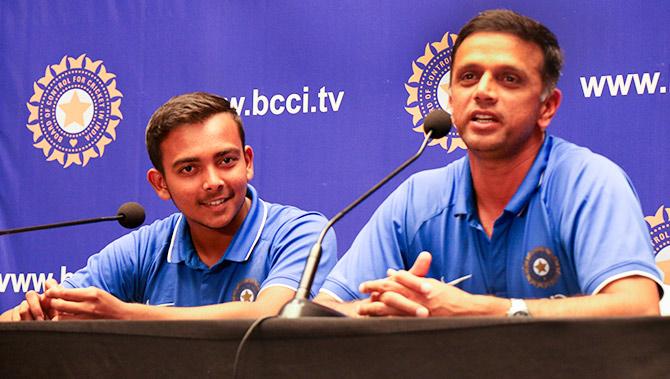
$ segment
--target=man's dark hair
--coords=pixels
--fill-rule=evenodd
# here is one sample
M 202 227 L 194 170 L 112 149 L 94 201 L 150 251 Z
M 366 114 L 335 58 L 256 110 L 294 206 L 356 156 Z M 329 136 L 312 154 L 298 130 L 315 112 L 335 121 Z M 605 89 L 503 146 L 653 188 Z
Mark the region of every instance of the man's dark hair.
M 523 40 L 534 43 L 541 48 L 544 58 L 544 66 L 541 73 L 545 93 L 554 88 L 558 81 L 563 63 L 563 55 L 556 37 L 547 27 L 532 19 L 509 10 L 502 10 L 486 10 L 473 18 L 460 30 L 451 54 L 452 65 L 461 44 L 472 34 L 479 32 L 498 32 L 511 34 Z
M 237 125 L 243 148 L 245 144 L 245 134 L 241 120 L 237 112 L 226 99 L 213 94 L 202 92 L 194 92 L 173 97 L 155 111 L 148 123 L 146 130 L 146 145 L 150 160 L 156 169 L 163 173 L 162 156 L 160 145 L 167 137 L 170 132 L 176 128 L 186 124 L 201 123 L 213 116 L 220 113 L 230 113 Z

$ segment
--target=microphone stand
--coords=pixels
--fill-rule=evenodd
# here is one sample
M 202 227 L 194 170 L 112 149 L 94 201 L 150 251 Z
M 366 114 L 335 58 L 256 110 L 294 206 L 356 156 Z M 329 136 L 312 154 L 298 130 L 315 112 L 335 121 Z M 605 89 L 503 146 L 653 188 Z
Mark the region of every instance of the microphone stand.
M 118 220 L 124 217 L 123 215 L 116 215 L 118 216 L 113 216 L 87 219 L 75 221 L 56 223 L 36 226 L 17 228 L 4 230 L 0 230 L 0 235 L 12 234 L 25 232 L 46 229 L 85 224 L 89 223 L 93 223 Z
M 300 283 L 299 287 L 293 299 L 284 305 L 278 316 L 284 318 L 319 317 L 345 317 L 344 315 L 328 307 L 309 301 L 308 299 L 315 275 L 322 253 L 322 243 L 325 236 L 332 226 L 346 214 L 359 204 L 419 157 L 425 149 L 433 133 L 432 129 L 425 134 L 424 141 L 416 153 L 370 189 L 365 193 L 333 217 L 329 221 L 323 229 L 316 242 L 311 248 Z
M 121 205 L 117 212 L 117 215 L 113 216 L 99 217 L 73 221 L 62 222 L 35 226 L 16 228 L 12 229 L 0 230 L 0 236 L 3 235 L 19 233 L 38 230 L 48 229 L 76 225 L 118 220 L 118 221 L 123 227 L 131 229 L 138 227 L 145 221 L 145 212 L 143 208 L 140 204 L 133 202 L 128 202 Z

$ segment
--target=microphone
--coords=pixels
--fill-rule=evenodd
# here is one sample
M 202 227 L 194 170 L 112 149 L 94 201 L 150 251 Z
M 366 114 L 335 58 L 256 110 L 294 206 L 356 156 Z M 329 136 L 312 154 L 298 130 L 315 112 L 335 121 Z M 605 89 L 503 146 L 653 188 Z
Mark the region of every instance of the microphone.
M 425 138 L 419 149 L 415 154 L 357 199 L 328 221 L 310 251 L 298 289 L 293 299 L 284 305 L 280 312 L 279 316 L 283 318 L 318 317 L 343 317 L 344 315 L 330 308 L 309 301 L 308 299 L 321 256 L 322 250 L 322 243 L 328 230 L 341 218 L 419 157 L 425 149 L 429 140 L 445 137 L 448 133 L 452 126 L 451 116 L 445 111 L 439 108 L 430 112 L 424 121 L 424 128 Z
M 38 230 L 56 228 L 60 227 L 84 224 L 108 221 L 113 221 L 117 220 L 123 227 L 131 229 L 141 226 L 145 219 L 145 212 L 143 207 L 139 204 L 135 202 L 126 202 L 118 210 L 116 215 L 112 216 L 95 218 L 42 225 L 4 230 L 0 230 L 0 235 L 12 234 Z

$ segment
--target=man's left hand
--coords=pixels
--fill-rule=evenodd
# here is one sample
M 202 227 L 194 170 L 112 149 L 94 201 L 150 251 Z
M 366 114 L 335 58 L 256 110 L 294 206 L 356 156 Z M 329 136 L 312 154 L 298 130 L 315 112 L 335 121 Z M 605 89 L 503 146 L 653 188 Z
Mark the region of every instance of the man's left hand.
M 59 287 L 50 289 L 44 294 L 50 299 L 50 307 L 58 312 L 57 319 L 61 320 L 68 319 L 122 319 L 127 315 L 124 308 L 127 304 L 118 299 L 106 291 L 93 287 L 71 289 Z

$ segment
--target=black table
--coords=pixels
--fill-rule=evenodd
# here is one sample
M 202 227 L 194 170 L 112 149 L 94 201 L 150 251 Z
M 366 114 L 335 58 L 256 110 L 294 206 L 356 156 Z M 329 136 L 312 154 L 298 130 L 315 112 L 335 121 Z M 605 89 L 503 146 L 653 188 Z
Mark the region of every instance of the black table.
M 516 378 L 534 377 L 543 378 L 670 378 L 670 318 L 644 318 L 578 319 L 525 319 L 475 318 L 447 319 L 321 319 L 311 318 L 298 320 L 270 319 L 261 324 L 252 336 L 242 355 L 239 377 L 334 378 L 415 378 L 426 377 L 459 378 L 465 377 Z M 224 321 L 87 321 L 0 323 L 0 377 L 165 377 L 232 377 L 235 350 L 252 320 Z

